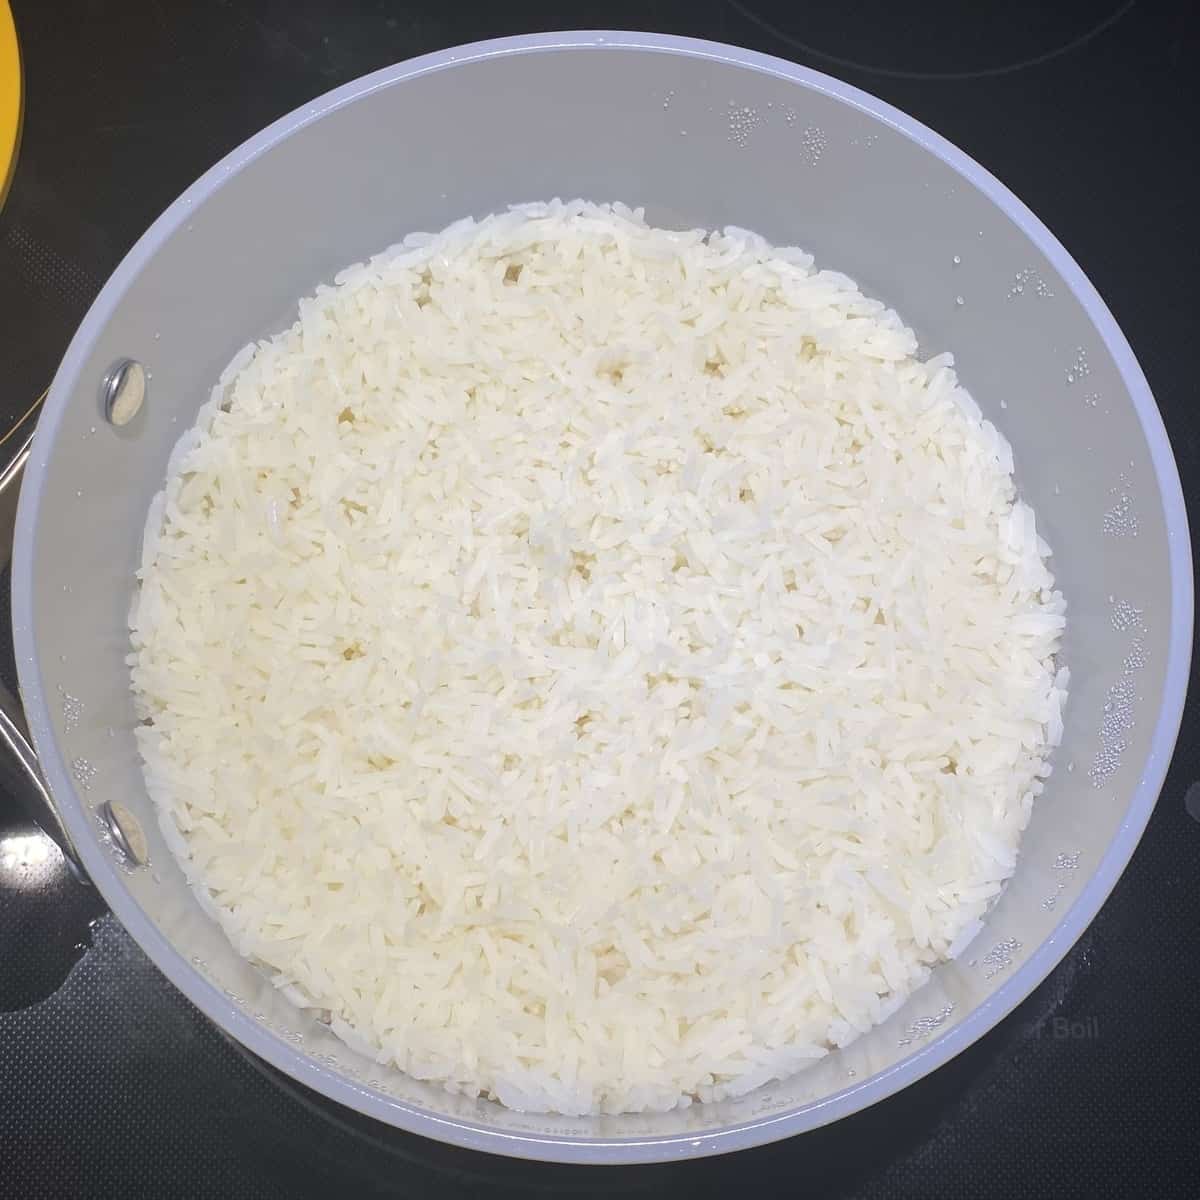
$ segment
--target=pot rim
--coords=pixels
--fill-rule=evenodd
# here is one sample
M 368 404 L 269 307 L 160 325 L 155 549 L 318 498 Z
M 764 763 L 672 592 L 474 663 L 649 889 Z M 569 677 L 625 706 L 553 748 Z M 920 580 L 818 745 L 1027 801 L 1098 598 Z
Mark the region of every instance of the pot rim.
M 171 204 L 131 249 L 102 289 L 73 338 L 54 379 L 26 470 L 17 520 L 12 581 L 14 640 L 24 706 L 44 773 L 89 875 L 122 924 L 166 977 L 197 1007 L 249 1050 L 293 1078 L 339 1103 L 398 1128 L 462 1147 L 522 1158 L 566 1163 L 631 1164 L 699 1157 L 750 1148 L 819 1127 L 872 1105 L 925 1076 L 990 1030 L 1046 978 L 1091 922 L 1129 861 L 1153 810 L 1171 759 L 1182 716 L 1191 657 L 1193 585 L 1190 539 L 1181 482 L 1162 419 L 1133 351 L 1101 297 L 1068 252 L 1031 211 L 983 167 L 932 130 L 877 98 L 819 72 L 758 52 L 705 40 L 637 32 L 577 31 L 522 35 L 454 47 L 383 68 L 317 98 L 259 131 L 206 172 Z M 33 633 L 34 533 L 47 463 L 53 453 L 56 432 L 94 337 L 110 319 L 132 281 L 188 216 L 238 170 L 307 125 L 372 93 L 427 74 L 497 58 L 567 50 L 636 51 L 713 60 L 786 80 L 856 108 L 920 145 L 993 202 L 1048 259 L 1088 315 L 1128 389 L 1149 448 L 1167 526 L 1171 603 L 1167 669 L 1150 748 L 1123 820 L 1095 870 L 1053 933 L 993 993 L 958 1024 L 896 1064 L 819 1101 L 782 1113 L 703 1132 L 611 1139 L 502 1131 L 480 1123 L 444 1116 L 380 1093 L 327 1069 L 262 1026 L 204 978 L 147 917 L 126 887 L 120 869 L 97 841 L 55 737 Z

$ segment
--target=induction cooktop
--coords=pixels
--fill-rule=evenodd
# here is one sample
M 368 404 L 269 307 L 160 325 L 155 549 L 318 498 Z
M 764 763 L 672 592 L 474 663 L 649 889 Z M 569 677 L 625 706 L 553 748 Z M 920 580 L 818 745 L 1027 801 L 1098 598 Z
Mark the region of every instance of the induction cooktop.
M 928 1078 L 866 1112 L 788 1142 L 705 1162 L 621 1169 L 542 1166 L 445 1148 L 340 1109 L 280 1075 L 225 1038 L 166 982 L 9 795 L 0 791 L 0 1196 L 34 1197 L 564 1196 L 746 1194 L 863 1197 L 1196 1195 L 1198 1143 L 1196 936 L 1200 921 L 1200 706 L 1192 700 L 1160 803 L 1133 861 L 1097 920 L 1046 982 L 991 1033 Z M 1097 285 L 1134 347 L 1162 409 L 1190 501 L 1198 497 L 1197 223 L 1200 201 L 1195 124 L 1200 94 L 1196 10 L 1191 0 L 1099 0 L 1055 3 L 849 0 L 584 0 L 568 8 L 538 0 L 444 4 L 425 0 L 223 0 L 169 6 L 148 0 L 12 0 L 25 69 L 25 117 L 20 156 L 0 225 L 0 436 L 44 389 L 73 330 L 108 274 L 148 223 L 205 168 L 267 122 L 347 80 L 395 61 L 467 40 L 555 28 L 644 28 L 738 43 L 825 71 L 878 95 L 943 133 L 997 175 L 1042 217 Z M 12 686 L 11 647 L 1 638 L 0 672 Z

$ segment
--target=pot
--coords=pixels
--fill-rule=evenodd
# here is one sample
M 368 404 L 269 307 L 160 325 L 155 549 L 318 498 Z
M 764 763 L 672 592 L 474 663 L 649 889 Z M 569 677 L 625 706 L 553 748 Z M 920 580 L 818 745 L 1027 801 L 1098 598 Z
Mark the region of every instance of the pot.
M 24 706 L 36 758 L 12 705 L 0 729 L 49 827 L 149 957 L 198 1008 L 250 1051 L 327 1097 L 405 1130 L 492 1152 L 560 1161 L 630 1163 L 732 1151 L 804 1131 L 879 1101 L 935 1068 L 991 1028 L 1045 977 L 1092 919 L 1130 857 L 1155 803 L 1179 728 L 1190 655 L 1193 598 L 1189 540 L 1179 479 L 1159 413 L 1129 346 L 1080 268 L 1033 214 L 986 171 L 929 129 L 864 93 L 784 61 L 713 43 L 625 32 L 529 36 L 456 48 L 389 68 L 338 89 L 265 129 L 203 175 L 149 228 L 100 293 L 62 360 L 26 457 L 14 548 L 13 629 Z M 1035 506 L 1070 613 L 1062 657 L 1072 671 L 1065 737 L 1022 844 L 1020 865 L 974 944 L 874 1031 L 790 1079 L 733 1100 L 666 1113 L 571 1119 L 525 1114 L 450 1094 L 375 1063 L 337 1040 L 313 1013 L 299 1010 L 237 953 L 195 900 L 162 837 L 141 777 L 127 667 L 127 621 L 147 504 L 162 485 L 168 454 L 239 347 L 290 324 L 297 297 L 412 230 L 438 230 L 454 218 L 554 195 L 644 204 L 649 222 L 672 227 L 743 225 L 779 244 L 799 244 L 899 310 L 930 354 L 952 348 L 964 383 L 1013 445 L 1021 494 Z

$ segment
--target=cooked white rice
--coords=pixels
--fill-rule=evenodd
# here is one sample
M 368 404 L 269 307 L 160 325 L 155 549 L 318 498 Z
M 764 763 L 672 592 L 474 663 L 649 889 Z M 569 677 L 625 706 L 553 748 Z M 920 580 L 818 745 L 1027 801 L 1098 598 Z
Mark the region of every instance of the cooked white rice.
M 176 451 L 148 520 L 130 656 L 147 780 L 187 872 L 238 947 L 306 1003 L 334 1011 L 336 1029 L 415 1076 L 530 1111 L 647 1111 L 736 1095 L 789 1073 L 867 1030 L 968 939 L 1008 875 L 1060 727 L 1067 675 L 1053 661 L 1065 619 L 1030 508 L 1015 499 L 1010 448 L 956 381 L 949 354 L 921 363 L 913 333 L 850 280 L 742 230 L 666 232 L 625 207 L 551 202 L 408 239 L 302 301 L 294 327 L 239 354 Z

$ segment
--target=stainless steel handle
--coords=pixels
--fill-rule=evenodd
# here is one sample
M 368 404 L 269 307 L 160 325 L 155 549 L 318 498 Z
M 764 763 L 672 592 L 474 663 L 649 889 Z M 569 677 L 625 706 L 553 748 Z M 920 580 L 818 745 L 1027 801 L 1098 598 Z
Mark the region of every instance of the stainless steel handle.
M 0 439 L 0 512 L 0 566 L 6 564 L 11 558 L 18 500 L 24 468 L 29 456 L 34 432 L 47 393 L 43 392 L 30 407 Z
M 82 881 L 87 881 L 75 847 L 42 775 L 19 700 L 0 681 L 0 775 L 40 827 L 61 849 L 73 873 Z M 0 473 L 0 567 L 11 558 L 18 497 L 24 468 L 29 455 L 34 430 L 45 396 L 44 392 L 7 434 L 0 438 L 0 458 L 7 451 L 7 461 Z

